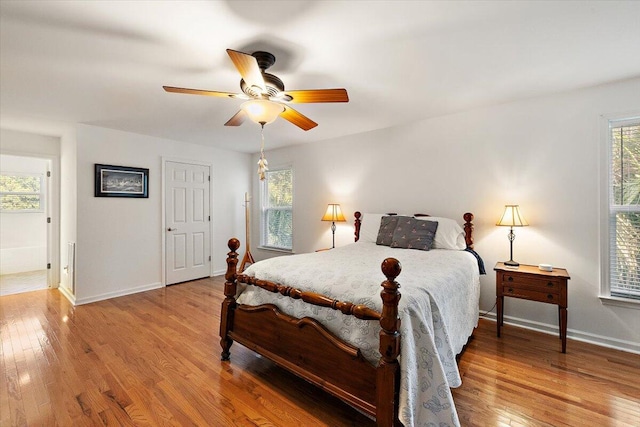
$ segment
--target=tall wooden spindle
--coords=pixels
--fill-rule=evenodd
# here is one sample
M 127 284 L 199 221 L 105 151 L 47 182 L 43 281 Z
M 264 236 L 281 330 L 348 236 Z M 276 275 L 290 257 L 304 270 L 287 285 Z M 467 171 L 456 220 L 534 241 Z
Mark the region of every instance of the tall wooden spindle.
M 472 222 L 474 218 L 474 214 L 468 212 L 463 215 L 463 219 L 465 220 L 464 228 L 466 244 L 468 248 L 473 249 L 474 245 L 473 234 L 474 226 Z
M 252 255 L 250 251 L 250 219 L 249 198 L 248 193 L 245 193 L 245 216 L 246 238 L 246 246 L 245 253 L 241 262 L 240 268 L 239 272 L 244 272 L 246 265 L 255 263 Z
M 394 279 L 401 273 L 401 264 L 396 258 L 387 258 L 382 263 L 382 272 L 388 279 L 381 284 L 383 288 L 381 295 L 383 303 L 382 315 L 380 321 L 381 328 L 380 335 L 380 345 L 379 349 L 381 356 L 377 369 L 376 423 L 380 427 L 387 427 L 397 425 L 398 413 L 398 401 L 400 368 L 398 358 L 400 351 L 400 320 L 398 316 L 398 304 L 401 296 L 398 290 L 400 286 Z
M 227 259 L 227 270 L 225 276 L 225 282 L 224 291 L 225 299 L 222 303 L 220 326 L 220 332 L 222 351 L 221 360 L 229 360 L 230 354 L 230 348 L 233 341 L 228 335 L 228 331 L 233 328 L 233 314 L 236 303 L 235 297 L 237 290 L 237 270 L 238 256 L 237 249 L 241 246 L 238 239 L 233 238 L 228 241 L 228 246 L 230 250 Z

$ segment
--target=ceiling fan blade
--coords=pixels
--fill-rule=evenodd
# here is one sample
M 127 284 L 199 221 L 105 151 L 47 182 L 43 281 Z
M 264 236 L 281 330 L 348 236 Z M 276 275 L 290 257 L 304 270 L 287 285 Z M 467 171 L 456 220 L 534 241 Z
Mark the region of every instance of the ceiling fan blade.
M 246 114 L 244 110 L 239 110 L 239 111 L 223 125 L 228 126 L 240 126 L 244 121 L 247 115 Z
M 167 86 L 163 86 L 164 90 L 168 92 L 185 94 L 200 95 L 219 97 L 242 98 L 248 98 L 242 94 L 204 90 L 175 87 Z
M 246 84 L 250 87 L 256 86 L 256 87 L 260 88 L 261 92 L 266 92 L 266 89 L 263 77 L 256 58 L 251 55 L 230 49 L 227 49 L 227 52 Z
M 283 92 L 284 97 L 289 96 L 292 98 L 289 102 L 294 103 L 318 103 L 341 102 L 348 102 L 349 100 L 346 89 L 326 89 L 304 90 L 296 90 Z
M 307 131 L 317 126 L 317 123 L 316 123 L 307 117 L 303 115 L 289 106 L 285 106 L 285 110 L 280 114 L 280 118 L 281 117 L 302 129 Z

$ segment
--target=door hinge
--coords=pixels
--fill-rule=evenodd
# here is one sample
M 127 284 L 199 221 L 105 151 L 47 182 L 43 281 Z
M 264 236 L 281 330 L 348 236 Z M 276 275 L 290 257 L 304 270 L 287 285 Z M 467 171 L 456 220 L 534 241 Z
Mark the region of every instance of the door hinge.
M 51 263 L 47 263 L 47 269 L 51 269 Z
M 49 223 L 50 225 L 51 221 L 51 217 L 47 217 L 47 223 Z
M 51 172 L 49 171 L 47 171 L 47 177 L 51 177 Z
M 208 257 L 209 259 L 210 262 L 212 258 L 211 257 L 211 256 Z
M 209 214 L 208 219 L 210 221 L 211 221 L 211 217 Z
M 208 177 L 208 181 L 210 182 L 211 181 L 211 177 L 209 175 Z

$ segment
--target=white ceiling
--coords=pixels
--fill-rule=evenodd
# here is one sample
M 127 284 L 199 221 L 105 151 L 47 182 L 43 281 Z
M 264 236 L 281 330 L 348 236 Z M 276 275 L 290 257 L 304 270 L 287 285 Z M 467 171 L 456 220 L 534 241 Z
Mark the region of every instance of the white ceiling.
M 268 148 L 311 142 L 398 125 L 421 119 L 479 107 L 640 76 L 640 1 L 567 2 L 465 1 L 454 2 L 392 1 L 0 1 L 0 7 L 0 124 L 4 127 L 28 123 L 83 123 L 245 152 L 257 152 L 259 144 L 259 126 L 249 122 L 238 128 L 222 126 L 239 108 L 240 100 L 165 93 L 161 85 L 239 92 L 239 76 L 224 49 L 229 48 L 249 53 L 264 49 L 275 54 L 278 61 L 269 71 L 282 79 L 289 90 L 345 87 L 349 93 L 349 104 L 297 104 L 295 108 L 320 124 L 306 133 L 280 118 L 264 130 Z

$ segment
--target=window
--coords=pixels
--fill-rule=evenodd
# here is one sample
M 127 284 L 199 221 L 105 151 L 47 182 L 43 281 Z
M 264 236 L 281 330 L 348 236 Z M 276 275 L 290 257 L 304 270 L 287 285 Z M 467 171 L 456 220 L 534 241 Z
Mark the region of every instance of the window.
M 265 179 L 261 182 L 262 189 L 261 194 L 261 247 L 290 251 L 292 250 L 292 238 L 293 220 L 292 216 L 293 206 L 293 172 L 292 168 L 283 168 L 283 169 L 267 171 L 265 175 Z
M 43 212 L 43 175 L 36 174 L 2 173 L 0 176 L 0 210 L 4 212 Z
M 606 276 L 604 280 L 603 292 L 605 297 L 621 298 L 640 302 L 640 116 L 632 119 L 616 120 L 608 120 L 608 133 L 607 137 L 608 159 L 608 218 L 605 226 L 608 250 L 605 252 L 608 257 Z

